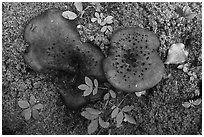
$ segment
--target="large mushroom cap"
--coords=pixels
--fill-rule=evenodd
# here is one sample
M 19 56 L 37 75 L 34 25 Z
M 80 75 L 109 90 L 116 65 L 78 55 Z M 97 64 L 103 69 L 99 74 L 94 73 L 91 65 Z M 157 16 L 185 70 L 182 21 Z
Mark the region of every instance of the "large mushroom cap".
M 38 71 L 42 71 L 43 69 L 56 68 L 72 69 L 74 68 L 70 67 L 72 62 L 71 62 L 69 58 L 75 54 L 71 51 L 73 51 L 73 45 L 74 45 L 80 41 L 79 34 L 76 28 L 75 22 L 67 20 L 62 17 L 62 11 L 61 11 L 57 9 L 50 9 L 38 16 L 31 20 L 30 23 L 26 26 L 24 36 L 25 39 L 30 45 L 28 52 L 25 56 L 26 61 L 34 70 Z M 64 62 L 67 61 L 66 65 L 62 62 Z
M 28 48 L 28 53 L 25 54 L 25 59 L 27 63 L 33 69 L 40 72 L 45 72 L 51 69 L 61 70 L 79 73 L 76 71 L 80 71 L 85 74 L 94 76 L 102 78 L 106 78 L 105 77 L 102 70 L 102 60 L 104 57 L 101 51 L 94 46 L 87 43 L 83 44 L 80 40 L 79 34 L 76 28 L 76 24 L 72 21 L 65 19 L 62 15 L 62 11 L 55 9 L 50 9 L 38 16 L 31 20 L 30 23 L 26 26 L 25 31 L 24 38 L 30 45 Z
M 80 76 L 80 78 L 84 78 L 84 76 L 92 76 L 97 79 L 104 80 L 105 78 L 102 68 L 102 60 L 104 56 L 100 50 L 94 46 L 90 44 L 86 43 L 82 43 L 80 40 L 79 34 L 76 28 L 76 24 L 72 21 L 62 18 L 62 11 L 55 9 L 51 9 L 38 16 L 31 20 L 25 29 L 24 37 L 29 46 L 26 51 L 25 58 L 27 64 L 34 70 L 40 72 L 46 72 L 52 70 L 57 70 L 52 73 L 48 75 L 55 75 L 50 79 L 55 80 L 59 80 L 58 82 L 54 81 L 57 87 L 60 94 L 65 102 L 66 106 L 73 109 L 77 109 L 82 106 L 92 101 L 98 100 L 102 96 L 104 92 L 99 92 L 95 95 L 87 97 L 82 96 L 81 92 L 77 93 L 73 91 L 79 90 L 74 82 L 67 83 L 67 78 L 72 74 L 75 76 Z M 66 86 L 70 83 L 74 85 Z M 73 72 L 75 73 L 66 73 L 68 72 Z M 78 79 L 76 80 L 79 82 L 81 81 Z
M 164 65 L 156 51 L 159 46 L 159 41 L 156 36 L 152 32 L 145 30 L 141 28 L 136 28 L 130 27 L 132 28 L 127 28 L 116 31 L 113 35 L 111 41 L 111 45 L 109 55 L 104 61 L 103 64 L 104 71 L 108 81 L 116 88 L 124 91 L 131 92 L 141 91 L 152 87 L 156 85 L 162 78 L 164 70 Z

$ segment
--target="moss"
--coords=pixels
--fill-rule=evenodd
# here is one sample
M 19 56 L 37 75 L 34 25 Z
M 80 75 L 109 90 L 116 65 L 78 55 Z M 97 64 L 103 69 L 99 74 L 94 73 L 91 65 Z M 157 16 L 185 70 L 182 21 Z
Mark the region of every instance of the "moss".
M 71 111 L 66 109 L 60 99 L 54 85 L 47 81 L 47 76 L 38 74 L 27 68 L 24 62 L 22 55 L 28 45 L 23 41 L 23 29 L 28 21 L 42 12 L 47 9 L 55 7 L 56 8 L 74 10 L 69 3 L 4 3 L 2 5 L 2 78 L 2 119 L 3 133 L 8 134 L 53 134 L 87 134 L 88 121 L 80 116 L 80 111 Z M 182 106 L 182 102 L 196 97 L 194 92 L 198 89 L 201 93 L 201 86 L 197 84 L 202 82 L 201 69 L 195 70 L 199 78 L 194 81 L 189 81 L 189 76 L 180 70 L 174 65 L 166 66 L 166 75 L 159 85 L 147 91 L 147 95 L 139 98 L 132 94 L 124 100 L 123 105 L 134 104 L 135 108 L 132 114 L 138 123 L 134 126 L 125 122 L 121 128 L 110 127 L 110 134 L 201 134 L 202 124 L 201 125 L 202 112 L 202 105 L 186 109 Z M 127 26 L 132 26 L 137 25 L 155 32 L 161 43 L 159 53 L 163 61 L 165 61 L 168 48 L 174 43 L 180 42 L 184 43 L 189 51 L 189 57 L 187 61 L 193 68 L 199 68 L 202 63 L 202 59 L 198 59 L 201 55 L 202 44 L 201 40 L 202 36 L 201 28 L 202 18 L 195 17 L 193 20 L 189 21 L 185 24 L 181 22 L 177 21 L 178 14 L 174 12 L 174 7 L 188 5 L 196 12 L 201 15 L 202 3 L 101 3 L 105 10 L 101 10 L 107 15 L 111 15 L 115 18 L 112 25 L 114 30 Z M 20 115 L 22 110 L 17 106 L 17 101 L 29 99 L 31 94 L 34 94 L 37 100 L 44 105 L 44 109 L 40 113 L 40 117 L 39 121 L 30 120 L 26 122 Z M 83 18 L 78 20 L 78 24 L 85 26 L 82 34 L 85 40 L 89 38 L 85 36 L 102 36 L 102 42 L 105 38 L 107 45 L 100 45 L 108 47 L 109 37 L 100 33 L 100 26 L 95 26 L 91 30 L 90 23 L 90 19 L 93 13 L 92 9 L 88 9 Z M 90 107 L 101 108 L 105 102 L 103 101 L 88 105 Z M 122 93 L 117 98 L 118 102 L 122 100 L 124 96 Z M 107 134 L 108 130 L 104 129 L 100 134 Z M 98 43 L 94 39 L 93 43 Z

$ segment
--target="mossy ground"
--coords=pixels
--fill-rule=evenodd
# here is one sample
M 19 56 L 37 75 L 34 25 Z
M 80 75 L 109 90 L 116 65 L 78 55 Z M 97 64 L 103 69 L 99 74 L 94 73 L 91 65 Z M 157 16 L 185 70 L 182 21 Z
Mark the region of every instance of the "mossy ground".
M 96 130 L 96 134 L 164 134 L 201 134 L 202 124 L 202 105 L 188 108 L 183 107 L 182 102 L 190 100 L 200 98 L 202 93 L 201 88 L 202 83 L 201 68 L 202 61 L 201 56 L 202 22 L 201 13 L 202 3 L 101 3 L 103 9 L 100 11 L 106 16 L 110 15 L 114 17 L 112 26 L 114 30 L 124 27 L 131 26 L 140 26 L 156 33 L 161 43 L 159 53 L 163 61 L 166 61 L 168 49 L 172 44 L 180 42 L 185 44 L 186 48 L 190 53 L 186 62 L 190 65 L 190 70 L 196 73 L 198 78 L 192 81 L 188 75 L 180 69 L 177 69 L 177 65 L 166 65 L 165 68 L 166 69 L 164 77 L 158 85 L 148 90 L 146 95 L 141 97 L 137 97 L 133 94 L 127 96 L 121 106 L 129 104 L 133 104 L 135 107 L 131 114 L 136 119 L 136 125 L 125 123 L 119 128 L 113 125 L 109 129 Z M 80 110 L 76 111 L 67 110 L 61 101 L 54 85 L 46 80 L 46 76 L 35 72 L 28 68 L 24 62 L 23 55 L 27 45 L 23 38 L 23 34 L 24 28 L 28 21 L 47 9 L 52 8 L 58 8 L 64 10 L 69 10 L 77 12 L 72 3 L 2 3 L 2 62 L 2 114 L 3 134 L 87 134 L 87 128 L 89 121 L 80 116 Z M 83 25 L 79 30 L 81 35 L 82 41 L 91 41 L 91 36 L 96 38 L 91 42 L 101 48 L 105 53 L 109 46 L 110 34 L 106 35 L 100 32 L 100 25 L 90 22 L 91 18 L 94 17 L 94 9 L 90 8 L 85 13 L 83 17 L 77 20 L 79 25 Z M 40 120 L 31 119 L 27 121 L 20 115 L 22 110 L 17 103 L 20 100 L 28 100 L 32 93 L 38 101 L 44 105 L 43 109 L 40 113 Z M 179 16 L 175 11 L 175 6 L 183 7 L 187 4 L 198 16 L 184 24 L 178 20 Z M 101 101 L 88 105 L 99 109 L 106 102 Z M 116 101 L 120 102 L 124 96 L 120 91 Z M 195 94 L 198 89 L 200 93 L 199 97 Z M 86 2 L 84 6 L 89 5 Z

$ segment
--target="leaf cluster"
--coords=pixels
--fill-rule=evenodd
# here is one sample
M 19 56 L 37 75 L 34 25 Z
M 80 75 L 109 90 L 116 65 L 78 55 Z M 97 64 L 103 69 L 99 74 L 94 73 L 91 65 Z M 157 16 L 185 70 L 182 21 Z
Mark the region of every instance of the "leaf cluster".
M 108 93 L 107 92 L 104 96 L 104 100 L 108 100 L 111 96 L 111 98 L 116 98 L 116 94 L 113 90 L 109 90 Z
M 69 10 L 62 13 L 62 16 L 67 19 L 72 20 L 73 20 L 80 16 L 81 19 L 82 17 L 87 9 L 92 7 L 96 9 L 96 11 L 99 11 L 99 13 L 102 8 L 99 2 L 93 2 L 89 3 L 93 6 L 87 6 L 84 10 L 83 7 L 83 3 L 81 2 L 74 2 L 74 5 L 76 9 L 79 13 L 78 15 L 75 13 L 71 11 L 69 11 Z
M 104 17 L 103 13 L 100 13 L 100 15 L 97 11 L 95 14 L 95 17 L 91 19 L 91 22 L 96 22 L 96 20 L 98 24 L 104 27 L 101 28 L 101 32 L 105 32 L 106 35 L 108 32 L 112 32 L 113 30 L 112 26 L 111 26 L 107 24 L 112 24 L 113 22 L 113 16 L 110 16 Z
M 178 6 L 175 10 L 178 15 L 179 13 L 179 16 L 184 18 L 190 20 L 197 16 L 197 13 L 193 12 L 192 11 L 190 7 L 188 6 L 184 6 L 183 9 L 179 7 Z
M 192 81 L 196 79 L 197 79 L 197 77 L 196 73 L 191 70 L 189 70 L 189 65 L 187 62 L 186 64 L 182 64 L 177 67 L 178 69 L 182 69 L 183 71 L 183 72 L 187 73 L 190 77 L 190 81 Z
M 40 104 L 35 104 L 36 102 L 36 100 L 34 96 L 32 95 L 31 94 L 30 99 L 29 101 L 24 101 L 22 100 L 18 101 L 18 104 L 20 108 L 24 109 L 21 114 L 25 119 L 25 120 L 29 120 L 31 117 L 31 116 L 35 119 L 37 119 L 35 120 L 39 119 L 39 111 L 37 111 L 43 108 L 43 105 L 39 103 Z
M 184 106 L 186 108 L 192 107 L 200 105 L 202 101 L 201 98 L 196 99 L 198 100 L 192 101 L 194 100 L 189 100 L 189 102 L 185 102 L 181 105 Z
M 104 128 L 108 128 L 110 124 L 109 122 L 105 122 L 101 117 L 100 114 L 102 114 L 102 112 L 98 110 L 91 108 L 86 108 L 85 111 L 84 111 L 80 114 L 87 119 L 92 121 L 90 123 L 88 126 L 88 134 L 91 134 L 94 133 L 98 128 L 100 124 L 100 127 Z
M 126 105 L 128 106 L 124 106 L 121 110 L 119 107 L 113 106 L 112 108 L 113 110 L 111 114 L 111 118 L 114 118 L 116 122 L 116 127 L 120 127 L 123 121 L 126 122 L 133 124 L 137 124 L 136 123 L 135 119 L 131 116 L 126 113 L 129 112 L 135 107 L 131 105 L 132 106 Z
M 96 79 L 94 79 L 93 83 L 92 81 L 89 77 L 85 77 L 85 84 L 82 84 L 77 87 L 81 90 L 84 90 L 83 96 L 87 96 L 91 94 L 92 92 L 93 95 L 97 94 L 98 90 L 98 80 Z

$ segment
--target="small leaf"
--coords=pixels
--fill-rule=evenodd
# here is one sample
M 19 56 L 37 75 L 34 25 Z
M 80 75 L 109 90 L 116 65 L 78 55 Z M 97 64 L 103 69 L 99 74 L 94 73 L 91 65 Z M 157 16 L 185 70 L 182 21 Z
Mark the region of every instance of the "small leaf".
M 133 105 L 129 106 L 128 104 L 126 107 L 125 105 L 122 109 L 123 112 L 129 112 L 135 107 Z
M 97 21 L 97 18 L 91 18 L 91 22 L 93 22 Z
M 89 96 L 92 92 L 93 91 L 92 88 L 89 88 L 85 90 L 83 94 L 83 96 Z
M 120 111 L 116 117 L 116 119 L 117 125 L 115 126 L 120 127 L 124 117 L 123 114 L 122 110 L 121 113 Z
M 199 90 L 195 90 L 195 95 L 198 96 L 200 95 L 200 91 Z
M 32 115 L 35 120 L 38 120 L 39 118 L 39 113 L 37 109 L 32 109 Z
M 126 121 L 132 124 L 136 124 L 136 123 L 135 119 L 131 116 L 127 114 L 124 114 L 125 118 L 124 120 L 126 123 Z
M 116 98 L 116 94 L 113 90 L 109 90 L 109 92 L 112 98 Z
M 113 16 L 107 16 L 104 20 L 104 22 L 108 23 L 106 24 L 111 24 L 113 22 L 112 18 L 113 20 Z
M 95 87 L 93 91 L 93 95 L 96 95 L 98 91 L 98 88 Z
M 97 12 L 95 12 L 95 17 L 99 18 L 99 13 Z
M 101 111 L 91 108 L 86 108 L 86 111 L 90 113 L 90 114 L 97 115 L 101 114 Z
M 146 93 L 145 89 L 144 91 L 136 92 L 135 93 L 136 96 L 139 97 L 140 97 Z
M 32 109 L 28 108 L 24 110 L 23 110 L 21 114 L 23 114 L 21 115 L 25 117 L 25 120 L 29 120 L 31 117 L 31 110 Z
M 77 87 L 81 90 L 86 90 L 90 88 L 87 86 L 88 85 L 82 84 Z
M 82 116 L 89 120 L 92 120 L 98 118 L 98 115 L 95 115 L 91 114 L 87 111 L 83 111 L 81 114 Z
M 188 68 L 187 67 L 183 67 L 183 71 L 187 73 L 188 72 Z
M 113 30 L 112 26 L 107 26 L 107 27 L 109 31 L 110 32 L 114 31 Z
M 182 65 L 180 65 L 176 68 L 181 69 L 185 66 L 181 64 Z
M 104 96 L 103 100 L 104 98 L 104 100 L 108 100 L 110 96 L 110 93 L 106 93 Z
M 119 108 L 117 107 L 112 111 L 111 116 L 111 118 L 115 118 L 118 114 L 119 112 Z
M 188 102 L 185 102 L 182 104 L 185 108 L 188 108 L 192 105 Z
M 43 105 L 41 104 L 37 104 L 32 107 L 35 109 L 43 109 Z
M 188 55 L 188 52 L 184 50 L 184 44 L 180 43 L 176 43 L 178 44 L 173 44 L 170 48 L 168 52 L 168 56 L 166 61 L 165 64 L 177 64 L 185 62 L 186 59 Z
M 202 101 L 201 98 L 198 99 L 192 102 L 193 105 L 200 105 Z
M 77 10 L 80 12 L 84 9 L 83 8 L 82 2 L 74 2 L 74 4 Z
M 36 102 L 35 96 L 31 95 L 30 98 L 30 100 L 29 101 L 31 106 L 35 104 Z
M 105 122 L 100 116 L 99 118 L 99 122 L 100 126 L 104 128 L 108 128 L 109 126 L 109 122 Z
M 103 13 L 100 13 L 100 18 L 102 19 L 104 17 Z
M 97 89 L 98 87 L 98 80 L 96 79 L 94 79 L 94 85 Z
M 24 108 L 22 109 L 27 108 L 31 105 L 26 101 L 18 101 L 18 103 L 19 107 Z
M 92 120 L 88 127 L 88 134 L 91 134 L 95 132 L 98 128 L 98 119 L 94 119 L 96 120 Z
M 77 17 L 77 16 L 74 12 L 68 11 L 66 11 L 62 13 L 62 16 L 67 19 L 72 20 L 76 19 Z
M 91 88 L 93 88 L 93 84 L 91 79 L 87 77 L 85 77 L 85 83 Z
M 107 30 L 107 26 L 103 26 L 101 29 L 101 32 L 105 32 Z
M 107 23 L 103 21 L 100 25 L 103 26 Z
M 182 66 L 187 67 L 190 65 L 187 63 Z
M 98 24 L 101 24 L 102 22 L 102 21 L 99 17 L 97 20 Z

